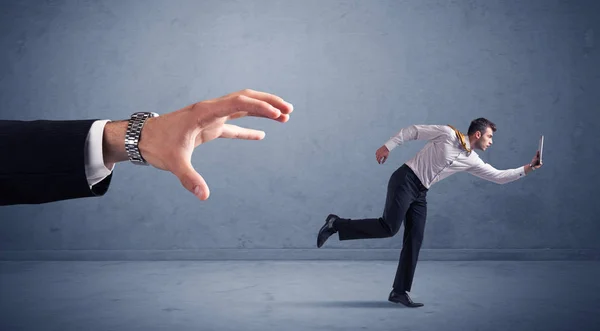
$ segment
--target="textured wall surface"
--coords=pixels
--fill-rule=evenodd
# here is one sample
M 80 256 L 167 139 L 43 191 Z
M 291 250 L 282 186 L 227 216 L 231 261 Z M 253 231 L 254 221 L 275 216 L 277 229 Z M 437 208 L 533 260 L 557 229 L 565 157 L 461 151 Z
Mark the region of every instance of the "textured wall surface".
M 424 249 L 600 249 L 600 207 L 593 195 L 598 194 L 600 53 L 600 3 L 593 1 L 415 1 L 180 1 L 3 1 L 0 5 L 0 119 L 125 119 L 134 111 L 170 112 L 192 103 L 248 88 L 276 93 L 296 106 L 291 120 L 284 124 L 255 119 L 238 119 L 237 124 L 266 130 L 266 139 L 259 142 L 220 140 L 198 147 L 192 161 L 211 187 L 211 199 L 201 203 L 188 193 L 171 173 L 124 163 L 117 165 L 109 192 L 103 197 L 28 206 L 0 207 L 0 251 L 156 250 L 253 249 L 306 249 L 315 247 L 315 236 L 326 215 L 333 212 L 347 218 L 380 217 L 390 174 L 425 144 L 417 141 L 395 149 L 384 166 L 375 162 L 374 151 L 401 128 L 413 124 L 453 124 L 466 132 L 470 120 L 483 115 L 498 124 L 493 147 L 480 156 L 501 170 L 528 164 L 536 151 L 539 134 L 545 134 L 545 165 L 540 171 L 513 183 L 498 185 L 464 174 L 455 175 L 431 187 Z M 326 248 L 365 249 L 397 249 L 403 244 L 400 235 L 392 238 L 339 243 L 334 236 Z M 10 162 L 10 156 L 0 154 L 3 162 Z

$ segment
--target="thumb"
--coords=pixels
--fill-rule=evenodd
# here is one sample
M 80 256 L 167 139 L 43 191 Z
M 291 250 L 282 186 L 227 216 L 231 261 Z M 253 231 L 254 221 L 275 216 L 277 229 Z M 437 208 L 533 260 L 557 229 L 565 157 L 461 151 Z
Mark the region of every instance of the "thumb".
M 180 162 L 179 167 L 173 172 L 179 179 L 182 185 L 190 192 L 195 195 L 198 199 L 203 200 L 209 199 L 210 192 L 207 184 L 203 178 L 194 168 L 189 160 L 184 161 Z

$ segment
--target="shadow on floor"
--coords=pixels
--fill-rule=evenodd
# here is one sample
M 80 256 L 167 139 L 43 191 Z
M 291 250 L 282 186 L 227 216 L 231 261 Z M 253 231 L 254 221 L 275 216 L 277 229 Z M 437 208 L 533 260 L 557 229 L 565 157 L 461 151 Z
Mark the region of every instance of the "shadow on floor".
M 280 305 L 284 305 L 296 307 L 315 308 L 385 308 L 390 309 L 409 308 L 401 304 L 395 304 L 388 301 L 370 301 L 367 300 L 363 301 L 324 301 L 302 302 L 297 302 L 279 303 Z

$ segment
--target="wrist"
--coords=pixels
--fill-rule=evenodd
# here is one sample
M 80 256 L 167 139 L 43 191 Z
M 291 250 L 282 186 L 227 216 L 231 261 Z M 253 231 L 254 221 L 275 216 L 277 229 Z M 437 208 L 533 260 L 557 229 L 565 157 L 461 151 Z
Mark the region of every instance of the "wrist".
M 527 175 L 535 170 L 533 166 L 532 167 L 532 163 L 530 163 L 525 166 L 525 175 Z M 530 169 L 527 169 L 528 168 Z
M 142 137 L 147 135 L 143 132 L 147 132 L 147 126 L 152 119 L 159 116 L 157 113 L 151 112 L 135 112 L 127 122 L 127 127 L 125 133 L 125 137 L 124 141 L 125 145 L 125 151 L 129 160 L 134 164 L 139 165 L 149 165 L 148 161 L 145 158 L 145 149 L 143 146 L 148 139 Z
M 125 138 L 127 127 L 127 123 L 126 119 L 121 121 L 112 121 L 107 123 L 104 128 L 102 146 L 105 166 L 110 169 L 116 163 L 126 161 L 129 159 L 123 142 Z

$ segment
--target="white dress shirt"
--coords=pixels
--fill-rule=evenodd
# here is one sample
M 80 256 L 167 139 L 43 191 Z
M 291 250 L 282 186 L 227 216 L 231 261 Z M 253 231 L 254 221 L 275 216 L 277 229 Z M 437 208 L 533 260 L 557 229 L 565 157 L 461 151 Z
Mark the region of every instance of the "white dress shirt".
M 508 183 L 518 179 L 525 175 L 525 167 L 505 170 L 499 170 L 484 162 L 474 150 L 467 152 L 461 144 L 453 129 L 446 125 L 413 125 L 402 129 L 385 144 L 389 151 L 407 141 L 416 140 L 429 140 L 425 147 L 406 163 L 415 173 L 425 187 L 429 189 L 434 184 L 451 175 L 462 171 L 466 171 L 476 176 L 489 181 L 500 184 Z M 468 138 L 466 143 L 470 150 Z
M 94 122 L 91 127 L 87 137 L 84 151 L 85 159 L 85 171 L 90 188 L 100 182 L 110 174 L 114 168 L 114 164 L 110 170 L 104 165 L 103 148 L 103 133 L 105 125 L 110 120 L 100 120 Z

